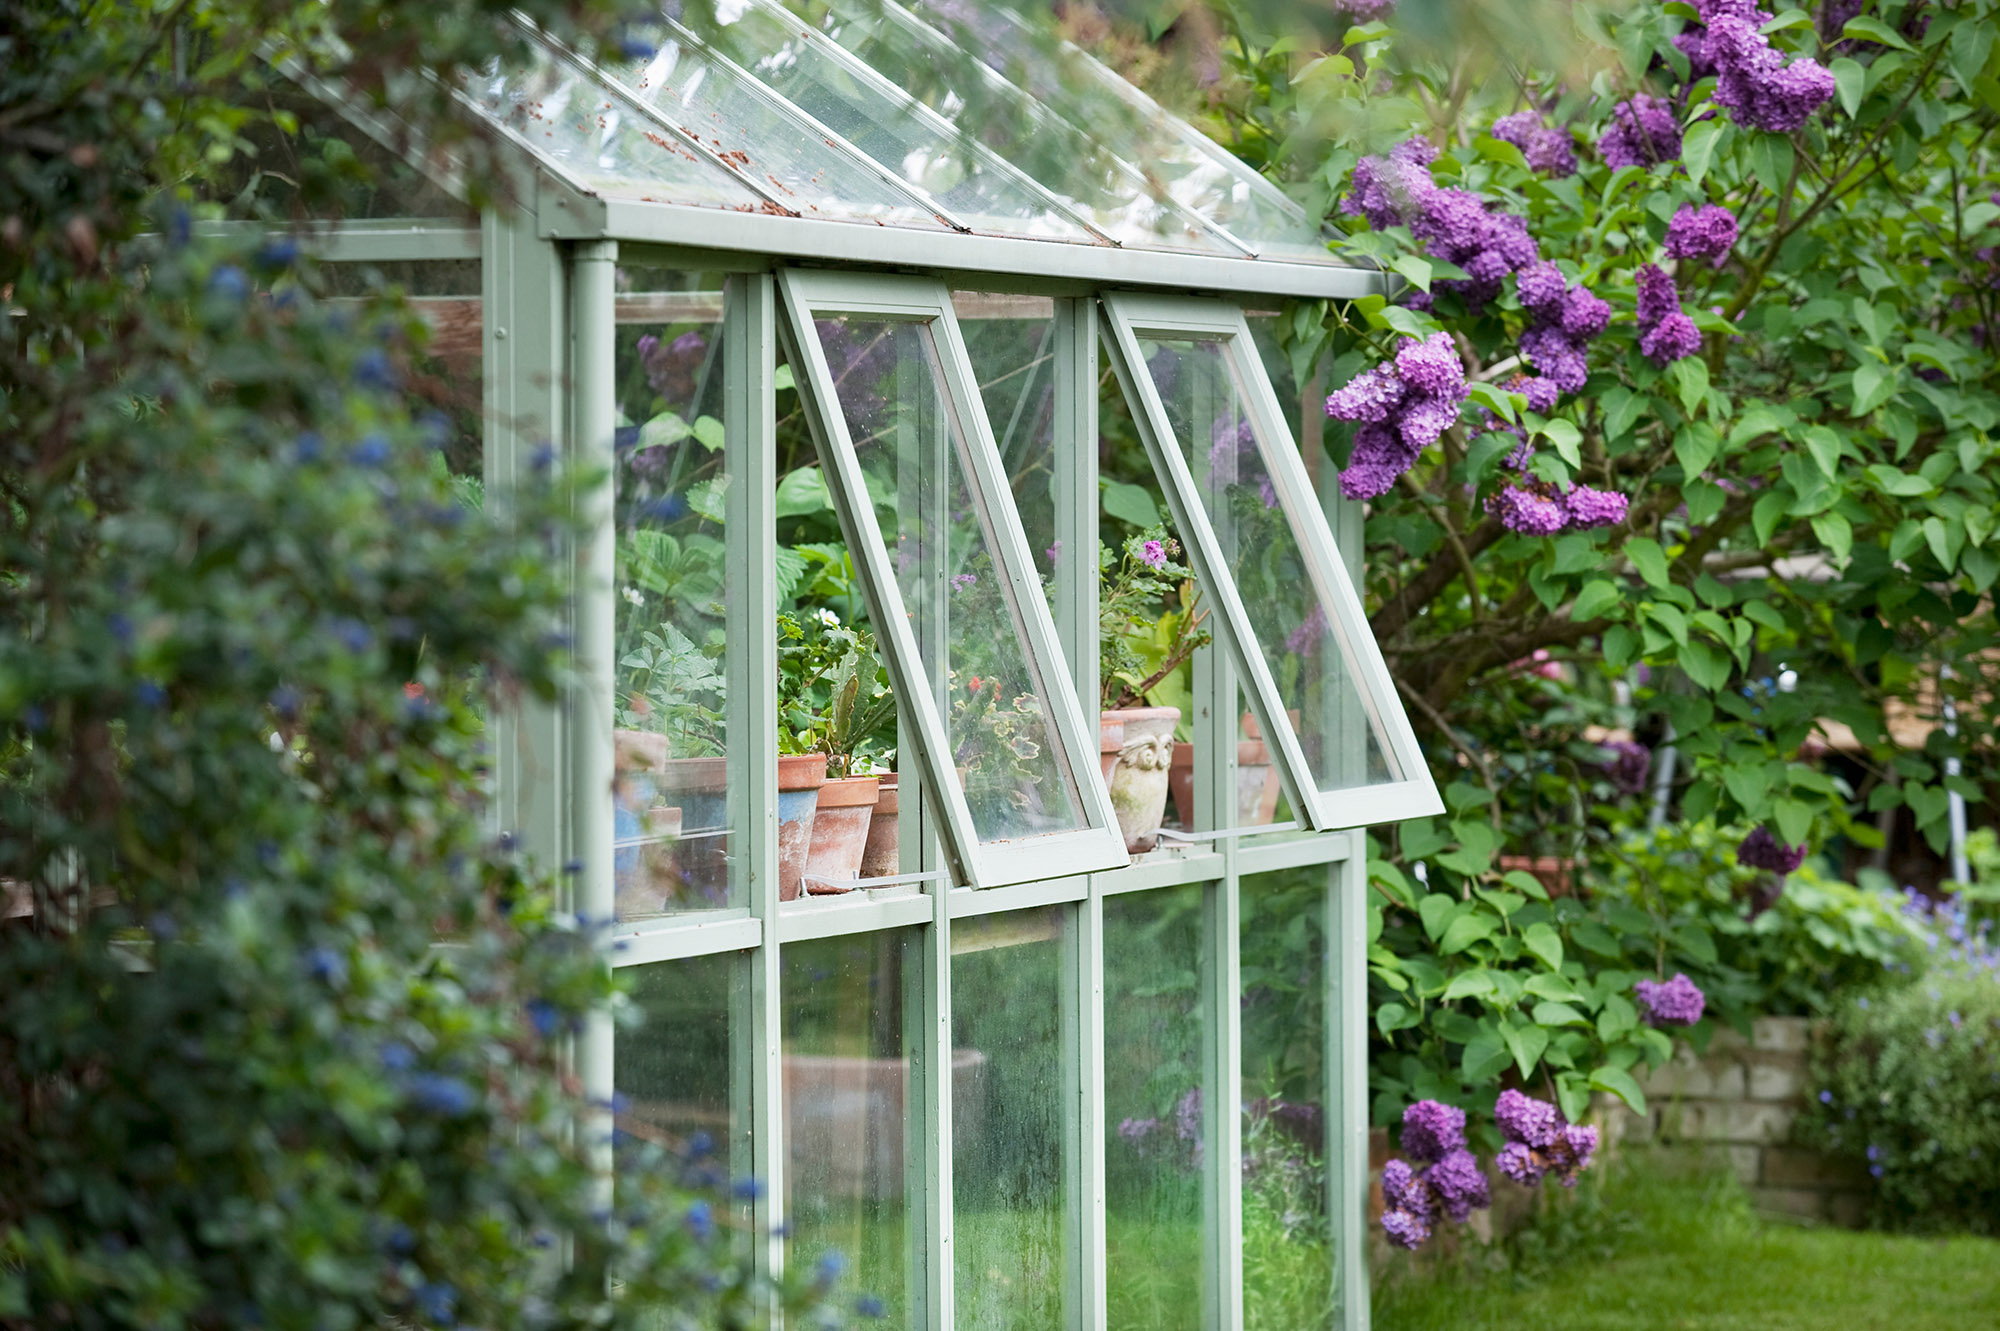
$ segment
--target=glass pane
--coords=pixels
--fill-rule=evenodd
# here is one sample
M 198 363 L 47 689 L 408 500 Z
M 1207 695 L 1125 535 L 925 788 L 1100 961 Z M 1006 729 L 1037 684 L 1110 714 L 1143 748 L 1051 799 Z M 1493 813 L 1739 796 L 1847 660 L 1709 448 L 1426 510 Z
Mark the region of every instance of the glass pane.
M 915 1084 L 906 1036 L 904 960 L 921 936 L 910 930 L 789 943 L 782 950 L 783 1085 L 785 1100 L 785 1215 L 790 1228 L 790 1269 L 835 1273 L 840 1297 L 880 1299 L 890 1325 L 903 1325 L 911 1272 L 907 1170 L 923 1168 L 911 1130 Z
M 536 152 L 556 163 L 589 188 L 624 199 L 758 211 L 766 202 L 719 166 L 697 155 L 639 111 L 625 94 L 591 78 L 532 44 L 533 62 L 528 68 L 496 71 L 472 81 L 472 98 L 491 118 L 515 132 Z
M 617 718 L 616 874 L 618 915 L 621 919 L 732 904 L 726 810 L 728 771 L 726 601 L 728 586 L 724 541 L 723 374 L 719 277 L 626 269 L 621 270 L 615 369 L 620 428 L 617 438 Z
M 952 924 L 953 1168 L 957 1327 L 973 1331 L 1057 1331 L 1063 1324 L 1066 1253 L 1063 1196 L 1062 940 L 1065 910 L 1050 909 L 963 919 Z
M 1082 51 L 1066 43 L 1056 49 L 1029 31 L 1019 16 L 1003 4 L 973 5 L 961 0 L 920 0 L 924 17 L 958 39 L 961 45 L 1073 125 L 1083 128 L 1154 181 L 1178 204 L 1218 224 L 1262 255 L 1323 263 L 1336 262 L 1301 208 L 1257 172 Z
M 786 104 L 767 95 L 704 50 L 663 27 L 647 29 L 647 45 L 657 46 L 652 56 L 612 64 L 607 71 L 672 122 L 769 191 L 779 203 L 807 217 L 884 222 L 895 226 L 945 230 L 947 225 L 904 192 L 826 141 L 825 137 L 789 113 Z
M 756 0 L 731 23 L 719 26 L 711 38 L 715 45 L 783 97 L 847 140 L 883 167 L 927 192 L 974 230 L 1093 243 L 1095 238 L 987 150 L 958 135 L 950 125 L 815 31 L 804 28 L 776 5 Z
M 1283 509 L 1265 460 L 1266 441 L 1256 438 L 1228 345 L 1223 339 L 1141 340 L 1140 347 L 1248 615 L 1252 629 L 1320 789 L 1332 790 L 1390 782 L 1395 778 L 1331 619 L 1322 604 L 1290 514 Z
M 268 82 L 256 95 L 260 107 L 296 116 L 297 130 L 289 135 L 264 118 L 255 119 L 242 133 L 246 141 L 223 167 L 197 174 L 196 199 L 221 203 L 230 217 L 260 220 L 273 216 L 325 220 L 405 217 L 456 218 L 476 226 L 478 215 L 410 164 L 405 154 L 416 148 L 398 119 L 358 107 L 390 141 L 386 146 L 294 81 L 267 69 L 260 74 Z
M 1240 898 L 1243 1142 L 1243 1250 L 1245 1326 L 1251 1331 L 1299 1331 L 1332 1327 L 1337 1304 L 1331 1231 L 1326 1206 L 1324 1029 L 1327 962 L 1324 923 L 1329 869 L 1318 867 L 1244 878 Z
M 1018 513 L 1047 596 L 1054 598 L 1054 573 L 1062 553 L 1056 544 L 1054 452 L 1054 312 L 1051 298 L 1000 293 L 959 291 L 952 294 L 954 309 Z
M 622 1103 L 620 1127 L 703 1163 L 711 1174 L 706 1181 L 717 1188 L 751 1176 L 750 1119 L 744 1097 L 734 1093 L 731 1038 L 747 1002 L 748 960 L 743 954 L 731 953 L 654 964 L 622 970 L 639 1021 L 618 1031 L 613 1080 Z M 747 1215 L 747 1199 L 737 1198 Z
M 828 11 L 826 34 L 958 128 L 967 128 L 994 153 L 1010 162 L 1103 233 L 1126 245 L 1232 255 L 1240 254 L 1153 188 L 1145 177 L 1078 128 L 1068 124 L 958 48 L 949 39 L 893 6 L 873 0 L 838 0 Z
M 1104 905 L 1107 1300 L 1110 1331 L 1196 1331 L 1201 1325 L 1204 1294 L 1203 1256 L 1202 1021 L 1200 1002 L 1201 885 L 1109 896 Z
M 992 552 L 994 519 L 966 482 L 968 437 L 941 388 L 941 366 L 928 324 L 839 316 L 817 324 L 846 423 L 882 529 L 923 667 L 932 685 L 977 837 L 986 843 L 1077 830 L 1083 826 L 1076 781 L 1056 737 L 1039 666 L 1024 643 L 1020 606 Z

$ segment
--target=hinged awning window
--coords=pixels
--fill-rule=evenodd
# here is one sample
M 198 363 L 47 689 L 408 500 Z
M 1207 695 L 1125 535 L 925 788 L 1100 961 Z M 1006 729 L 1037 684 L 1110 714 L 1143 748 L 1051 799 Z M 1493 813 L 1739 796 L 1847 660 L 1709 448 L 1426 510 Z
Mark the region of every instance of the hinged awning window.
M 1304 812 L 1316 828 L 1358 826 L 1442 812 L 1441 802 L 1258 355 L 1239 306 L 1213 301 L 1109 293 L 1103 300 L 1115 363 L 1196 569 L 1217 602 L 1222 632 L 1235 644 L 1247 694 L 1292 783 L 1307 795 Z
M 1128 861 L 1096 760 L 1095 728 L 1085 726 L 944 285 L 923 279 L 800 273 L 780 274 L 790 354 L 819 447 L 826 478 L 859 572 L 905 720 L 961 877 L 982 888 L 1123 866 Z

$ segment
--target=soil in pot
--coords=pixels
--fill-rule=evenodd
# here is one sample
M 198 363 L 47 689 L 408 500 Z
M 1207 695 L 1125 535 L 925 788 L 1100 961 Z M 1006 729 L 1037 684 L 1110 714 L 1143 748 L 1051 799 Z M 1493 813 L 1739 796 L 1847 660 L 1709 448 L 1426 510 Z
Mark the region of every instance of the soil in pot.
M 779 900 L 793 900 L 799 896 L 811 844 L 819 791 L 825 783 L 826 755 L 814 754 L 780 755 L 778 759 L 778 810 Z
M 880 790 L 880 778 L 870 775 L 827 780 L 819 789 L 804 876 L 805 891 L 814 895 L 838 895 L 852 890 L 851 881 L 861 876 L 860 871 Z
M 1118 709 L 1101 714 L 1101 726 L 1113 722 L 1121 724 L 1123 740 L 1109 786 L 1113 804 L 1130 855 L 1148 852 L 1156 844 L 1168 793 L 1174 730 L 1180 716 L 1178 707 Z
M 899 838 L 899 793 L 897 775 L 892 773 L 879 778 L 878 797 L 872 808 L 859 872 L 862 878 L 877 878 L 893 876 L 900 872 Z

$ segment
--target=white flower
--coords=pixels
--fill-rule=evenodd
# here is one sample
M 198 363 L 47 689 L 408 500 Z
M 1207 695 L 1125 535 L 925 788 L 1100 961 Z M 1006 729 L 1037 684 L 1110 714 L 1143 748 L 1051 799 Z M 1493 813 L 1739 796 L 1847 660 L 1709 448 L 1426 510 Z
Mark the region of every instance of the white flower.
M 622 591 L 625 600 L 635 606 L 643 605 L 643 595 L 636 587 L 626 586 Z
M 822 625 L 831 628 L 839 628 L 841 622 L 837 614 L 829 608 L 823 607 L 817 611 L 817 618 Z

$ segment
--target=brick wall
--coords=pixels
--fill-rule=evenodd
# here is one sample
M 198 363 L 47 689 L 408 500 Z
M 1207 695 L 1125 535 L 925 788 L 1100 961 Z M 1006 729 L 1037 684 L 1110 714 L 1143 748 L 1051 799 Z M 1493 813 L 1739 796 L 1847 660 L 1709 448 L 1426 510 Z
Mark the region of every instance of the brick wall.
M 1654 1071 L 1644 1083 L 1650 1112 L 1640 1117 L 1617 1102 L 1602 1110 L 1609 1136 L 1626 1142 L 1653 1141 L 1670 1150 L 1708 1158 L 1730 1168 L 1748 1188 L 1757 1207 L 1768 1212 L 1847 1225 L 1860 1224 L 1868 1180 L 1850 1167 L 1793 1144 L 1792 1126 L 1811 1092 L 1806 1081 L 1806 1050 L 1811 1027 L 1804 1017 L 1757 1018 L 1747 1041 L 1733 1031 L 1721 1030 L 1700 1059 L 1683 1045 L 1673 1062 Z

